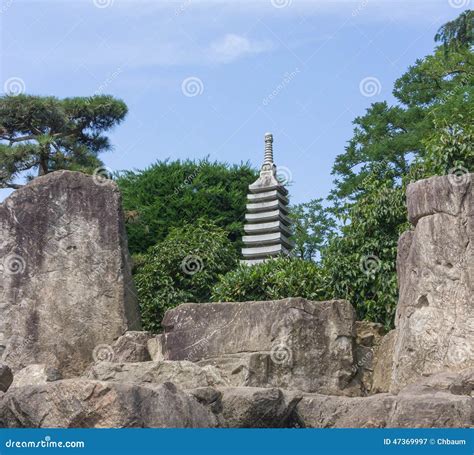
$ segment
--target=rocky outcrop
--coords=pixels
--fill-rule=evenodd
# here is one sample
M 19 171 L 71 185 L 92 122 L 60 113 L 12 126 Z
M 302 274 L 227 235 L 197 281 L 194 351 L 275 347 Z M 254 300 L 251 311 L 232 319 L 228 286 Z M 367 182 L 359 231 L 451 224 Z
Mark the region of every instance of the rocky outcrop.
M 305 396 L 298 404 L 296 408 L 295 419 L 299 426 L 307 428 L 387 428 L 393 427 L 400 428 L 431 428 L 435 427 L 454 428 L 470 428 L 474 423 L 472 416 L 474 411 L 472 398 L 468 396 L 453 395 L 448 393 L 440 393 L 436 394 L 416 395 L 408 394 L 395 396 L 388 394 L 379 394 L 368 397 L 358 398 L 353 398 L 316 395 Z
M 126 235 L 121 208 L 121 198 L 116 184 L 108 180 L 99 180 L 78 172 L 58 171 L 36 179 L 15 192 L 0 205 L 0 343 L 3 347 L 2 361 L 17 371 L 31 364 L 47 364 L 59 369 L 66 378 L 80 374 L 93 359 L 94 355 L 128 330 L 140 329 L 140 319 L 130 272 Z
M 241 387 L 239 388 L 230 388 L 222 389 L 222 410 L 219 416 L 221 422 L 220 426 L 232 428 L 271 428 L 288 427 L 294 410 L 301 397 L 298 393 L 290 392 L 285 392 L 276 388 L 263 388 Z
M 61 373 L 56 368 L 52 367 L 42 364 L 32 364 L 34 365 L 29 365 L 15 373 L 14 379 L 12 387 L 23 387 L 31 385 L 40 385 L 45 384 L 48 382 L 53 382 L 58 380 L 63 379 Z
M 393 366 L 394 346 L 396 335 L 396 331 L 392 330 L 383 337 L 374 352 L 373 369 L 371 384 L 371 393 L 379 393 L 390 392 Z
M 313 302 L 300 298 L 291 298 L 277 301 L 230 303 L 184 304 L 167 312 L 163 321 L 164 332 L 162 340 L 164 358 L 168 360 L 187 360 L 215 366 L 236 386 L 273 387 L 339 395 L 361 395 L 361 387 L 355 378 L 354 362 L 355 314 L 353 307 L 346 301 Z
M 183 389 L 189 389 L 212 386 L 228 386 L 227 382 L 216 369 L 210 366 L 202 367 L 188 361 L 164 361 L 158 362 L 148 361 L 150 362 L 132 363 L 124 363 L 100 362 L 93 365 L 87 374 L 88 378 L 104 381 L 123 382 L 139 384 L 161 384 L 167 382 L 171 382 Z
M 40 385 L 12 389 L 0 398 L 0 427 L 5 428 L 179 428 L 214 427 L 218 424 L 213 412 L 200 403 L 194 398 L 180 391 L 171 382 L 153 387 L 126 383 L 103 382 L 83 379 L 69 379 Z
M 466 174 L 460 179 L 453 176 L 435 177 L 410 184 L 407 191 L 407 202 L 409 219 L 415 228 L 400 237 L 397 263 L 400 294 L 396 317 L 397 336 L 394 345 L 394 360 L 391 385 L 392 392 L 396 392 L 421 377 L 443 371 L 458 371 L 474 365 L 474 309 L 473 305 L 474 285 L 474 218 L 473 175 Z
M 148 348 L 148 341 L 154 337 L 150 332 L 136 331 L 128 331 L 114 342 L 111 347 L 112 354 L 110 360 L 116 362 L 144 362 L 152 360 Z

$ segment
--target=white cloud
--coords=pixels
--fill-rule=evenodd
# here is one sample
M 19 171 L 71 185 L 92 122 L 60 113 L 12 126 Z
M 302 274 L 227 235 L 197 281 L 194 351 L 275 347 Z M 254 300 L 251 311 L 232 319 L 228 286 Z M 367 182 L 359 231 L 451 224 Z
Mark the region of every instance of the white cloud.
M 227 34 L 223 37 L 210 45 L 210 51 L 208 55 L 213 62 L 222 63 L 228 63 L 245 56 L 269 51 L 274 48 L 273 44 L 269 41 L 252 41 L 243 36 L 235 34 Z

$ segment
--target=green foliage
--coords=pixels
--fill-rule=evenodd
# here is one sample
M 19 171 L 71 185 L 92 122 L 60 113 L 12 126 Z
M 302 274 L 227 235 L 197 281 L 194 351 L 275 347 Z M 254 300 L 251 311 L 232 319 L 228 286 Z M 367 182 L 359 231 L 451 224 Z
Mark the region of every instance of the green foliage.
M 467 11 L 457 19 L 440 28 L 436 39 L 444 45 L 435 49 L 434 53 L 416 61 L 395 83 L 393 92 L 398 104 L 391 106 L 385 102 L 373 103 L 364 115 L 355 119 L 354 133 L 344 153 L 337 157 L 333 169 L 336 180 L 336 187 L 331 196 L 335 211 L 343 225 L 338 236 L 334 237 L 323 252 L 322 266 L 327 277 L 331 296 L 348 299 L 355 305 L 359 318 L 380 322 L 389 327 L 393 324 L 394 312 L 398 297 L 396 274 L 396 259 L 397 241 L 400 233 L 409 228 L 406 218 L 405 197 L 406 185 L 411 181 L 452 172 L 460 173 L 472 172 L 474 168 L 473 143 L 474 133 L 472 120 L 474 112 L 474 55 L 472 51 L 472 12 Z
M 197 162 L 189 160 L 178 161 L 159 161 L 143 171 L 127 171 L 118 177 L 117 182 L 123 195 L 123 204 L 127 217 L 127 228 L 129 239 L 129 246 L 132 253 L 143 253 L 151 246 L 164 239 L 172 228 L 181 226 L 185 223 L 193 223 L 199 218 L 206 218 L 227 231 L 232 242 L 236 242 L 236 250 L 242 236 L 248 185 L 257 178 L 257 172 L 247 164 L 243 164 L 230 166 L 226 164 L 204 160 Z
M 451 47 L 455 49 L 461 47 L 474 45 L 474 11 L 470 10 L 467 10 L 462 13 L 456 19 L 445 24 L 440 28 L 435 36 L 435 41 L 440 42 L 447 48 Z
M 238 301 L 271 300 L 292 297 L 302 297 L 314 300 L 324 300 L 326 296 L 323 273 L 318 265 L 311 261 L 306 261 L 298 258 L 283 257 L 251 266 L 242 264 L 235 270 L 222 277 L 212 290 L 212 301 Z
M 292 237 L 295 243 L 295 247 L 293 251 L 293 255 L 302 259 L 311 260 L 316 260 L 336 227 L 336 222 L 327 209 L 322 206 L 322 199 L 315 199 L 307 203 L 302 203 L 291 207 L 290 217 L 293 219 L 293 229 L 294 233 Z
M 369 171 L 362 184 L 364 195 L 356 203 L 348 204 L 345 208 L 346 218 L 350 221 L 341 228 L 341 233 L 332 239 L 323 256 L 323 267 L 328 277 L 328 286 L 332 298 L 343 298 L 348 300 L 355 306 L 359 319 L 366 319 L 384 324 L 387 328 L 391 326 L 398 297 L 396 270 L 397 241 L 400 233 L 409 227 L 406 218 L 405 191 L 396 181 L 394 172 L 387 166 L 382 164 Z
M 110 96 L 95 96 L 91 97 L 58 99 L 53 97 L 44 97 L 25 95 L 11 96 L 7 95 L 0 97 L 0 187 L 17 188 L 21 186 L 14 181 L 25 172 L 34 172 L 40 175 L 59 169 L 67 169 L 91 172 L 102 164 L 98 157 L 98 153 L 111 149 L 108 139 L 103 133 L 122 121 L 128 111 L 125 103 Z M 31 179 L 35 176 L 30 173 L 27 177 Z
M 344 153 L 338 156 L 333 167 L 333 173 L 336 177 L 336 187 L 332 194 L 333 199 L 342 198 L 357 199 L 362 191 L 362 183 L 372 164 L 384 162 L 401 178 L 408 173 L 410 162 L 414 159 L 423 159 L 426 153 L 425 139 L 436 133 L 437 127 L 434 112 L 446 110 L 464 112 L 467 106 L 466 93 L 472 91 L 474 72 L 474 56 L 470 47 L 459 46 L 446 54 L 442 48 L 435 49 L 434 54 L 418 60 L 395 83 L 393 94 L 399 103 L 390 107 L 387 102 L 378 102 L 371 105 L 363 116 L 357 117 L 354 121 L 354 133 Z
M 211 289 L 221 274 L 225 274 L 237 265 L 237 255 L 224 230 L 205 220 L 199 220 L 195 223 L 172 229 L 166 238 L 152 247 L 142 259 L 142 265 L 138 267 L 135 277 L 135 281 L 139 298 L 144 329 L 156 332 L 160 332 L 160 324 L 166 310 L 185 302 L 209 302 L 211 295 Z

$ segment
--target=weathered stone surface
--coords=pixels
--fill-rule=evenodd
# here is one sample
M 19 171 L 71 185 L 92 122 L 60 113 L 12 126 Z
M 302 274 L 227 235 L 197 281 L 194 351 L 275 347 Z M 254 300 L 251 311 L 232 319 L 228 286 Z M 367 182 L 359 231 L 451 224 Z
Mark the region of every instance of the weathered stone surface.
M 123 382 L 139 384 L 161 384 L 167 382 L 171 382 L 183 389 L 192 389 L 200 387 L 215 386 L 227 386 L 228 384 L 216 369 L 210 366 L 202 367 L 188 361 L 162 361 L 158 362 L 151 361 L 147 362 L 131 363 L 98 362 L 91 367 L 87 374 L 88 378 L 104 381 Z
M 391 385 L 391 381 L 393 365 L 394 345 L 396 337 L 396 331 L 392 330 L 382 338 L 381 342 L 375 350 L 374 356 L 372 382 L 371 393 L 378 393 L 389 392 Z
M 22 387 L 30 385 L 38 385 L 45 384 L 48 382 L 53 382 L 62 379 L 60 371 L 53 367 L 48 366 L 43 364 L 34 364 L 26 367 L 16 372 L 14 378 L 13 382 L 12 387 Z
M 472 396 L 474 389 L 474 367 L 460 372 L 445 372 L 437 374 L 424 378 L 419 379 L 416 383 L 409 385 L 402 389 L 399 394 L 407 394 L 416 395 L 427 394 L 439 392 L 444 392 L 456 395 L 461 395 Z
M 394 360 L 391 389 L 394 393 L 420 377 L 447 370 L 458 371 L 474 365 L 474 216 L 473 179 L 471 175 L 462 182 L 454 184 L 452 176 L 436 177 L 410 185 L 406 195 L 410 218 L 416 226 L 413 232 L 402 236 L 399 244 L 398 261 L 398 272 L 400 295 L 396 318 L 397 335 L 394 350 Z
M 220 390 L 222 393 L 222 410 L 219 416 L 220 422 L 220 426 L 232 428 L 276 428 L 289 426 L 290 419 L 297 403 L 301 399 L 301 395 L 296 393 L 286 392 L 276 388 L 263 388 L 243 387 L 241 388 L 225 388 Z
M 180 391 L 171 383 L 151 387 L 131 384 L 103 382 L 80 379 L 68 379 L 41 385 L 11 389 L 0 398 L 0 427 L 15 428 L 99 428 L 153 427 L 166 428 L 212 427 L 216 426 L 216 419 L 212 412 L 192 397 Z
M 12 383 L 14 378 L 11 370 L 6 364 L 0 363 L 0 392 L 6 392 Z
M 295 418 L 299 426 L 310 428 L 383 428 L 388 427 L 411 428 L 433 428 L 437 427 L 454 428 L 469 428 L 472 424 L 473 401 L 471 397 L 454 395 L 447 393 L 439 393 L 431 395 L 413 395 L 409 394 L 396 396 L 385 394 L 379 394 L 368 397 L 360 398 L 335 397 L 320 395 L 307 395 L 298 404 L 296 409 Z
M 471 185 L 474 180 L 474 174 L 466 174 L 457 178 L 454 174 L 440 177 L 434 177 L 422 180 L 409 184 L 407 190 L 407 201 L 408 217 L 410 222 L 415 225 L 421 218 L 439 213 L 450 215 L 456 217 L 468 208 L 465 203 L 472 204 L 472 189 Z M 469 215 L 473 213 L 471 204 Z
M 251 381 L 243 384 L 264 387 L 276 387 L 340 395 L 356 395 L 361 393 L 360 385 L 354 379 L 354 331 L 355 311 L 347 301 L 312 302 L 301 298 L 292 298 L 277 301 L 230 303 L 184 304 L 167 312 L 163 321 L 163 352 L 165 359 L 198 361 L 207 360 L 216 365 L 236 355 L 244 357 L 242 369 L 248 368 Z M 248 357 L 254 364 L 248 364 Z
M 160 361 L 164 360 L 163 349 L 162 335 L 156 335 L 148 340 L 147 345 L 148 351 L 152 361 Z
M 16 191 L 0 205 L 0 343 L 4 348 L 1 359 L 16 371 L 30 364 L 44 363 L 57 368 L 67 377 L 80 374 L 92 360 L 94 348 L 103 344 L 109 345 L 127 330 L 137 330 L 140 326 L 138 308 L 131 279 L 126 236 L 122 214 L 120 193 L 115 183 L 105 180 L 101 181 L 78 172 L 58 171 L 36 179 L 24 187 Z
M 113 358 L 113 362 L 145 362 L 151 360 L 147 345 L 148 341 L 154 337 L 150 332 L 138 331 L 129 331 L 120 337 L 112 344 Z
M 357 376 L 363 388 L 364 394 L 370 393 L 372 388 L 372 382 L 374 358 L 374 353 L 381 341 L 384 333 L 384 328 L 382 324 L 365 321 L 356 321 L 355 325 L 356 333 L 356 341 L 355 354 L 356 360 L 355 367 L 357 372 Z

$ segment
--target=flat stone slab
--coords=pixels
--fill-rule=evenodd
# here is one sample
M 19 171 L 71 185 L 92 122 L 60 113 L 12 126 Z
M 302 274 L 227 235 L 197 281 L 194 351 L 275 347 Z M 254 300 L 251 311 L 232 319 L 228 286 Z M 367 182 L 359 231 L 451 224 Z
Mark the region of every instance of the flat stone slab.
M 184 304 L 167 312 L 163 321 L 164 333 L 161 340 L 163 357 L 168 360 L 187 360 L 215 366 L 225 372 L 227 377 L 234 375 L 233 384 L 248 376 L 252 379 L 241 385 L 251 385 L 257 387 L 276 387 L 340 395 L 360 395 L 360 386 L 354 379 L 355 372 L 354 361 L 355 311 L 347 301 L 312 302 L 298 297 L 275 301 L 227 303 Z M 229 375 L 235 368 L 248 371 Z

